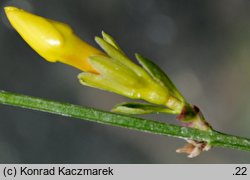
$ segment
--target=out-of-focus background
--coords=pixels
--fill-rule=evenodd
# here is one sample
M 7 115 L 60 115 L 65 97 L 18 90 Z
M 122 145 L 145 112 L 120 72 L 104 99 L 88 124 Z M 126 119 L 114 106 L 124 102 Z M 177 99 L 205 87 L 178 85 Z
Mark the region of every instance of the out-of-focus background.
M 75 1 L 69 0 L 6 0 L 0 2 L 0 89 L 19 93 L 92 107 L 109 111 L 115 104 L 129 100 L 118 95 L 80 85 L 76 77 L 79 71 L 71 67 L 58 63 L 50 63 L 44 60 L 28 46 L 12 28 L 6 18 L 3 8 L 9 5 L 13 5 L 43 16 L 70 24 L 77 34 L 86 41 L 95 46 L 93 38 L 103 30 L 112 35 L 132 59 L 134 53 L 138 52 L 154 60 L 168 74 L 191 103 L 198 105 L 214 128 L 223 132 L 246 137 L 250 137 L 250 16 L 250 2 L 246 0 L 221 0 L 217 1 L 177 0 L 79 0 Z M 215 148 L 194 159 L 187 159 L 185 155 L 176 154 L 174 150 L 184 144 L 184 140 L 138 132 L 40 112 L 0 105 L 0 163 L 250 163 L 250 153 L 227 149 Z M 152 115 L 143 117 L 175 123 L 175 117 L 170 115 Z

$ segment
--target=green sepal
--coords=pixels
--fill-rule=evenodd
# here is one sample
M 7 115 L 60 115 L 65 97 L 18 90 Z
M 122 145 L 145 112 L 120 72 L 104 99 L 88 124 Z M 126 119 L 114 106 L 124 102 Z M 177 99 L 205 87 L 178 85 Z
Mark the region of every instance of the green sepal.
M 115 59 L 104 56 L 98 55 L 94 56 L 89 57 L 89 61 L 90 63 L 101 75 L 120 83 L 126 86 L 130 86 L 131 88 L 135 88 L 139 85 L 140 85 L 140 87 L 143 82 L 140 77 L 137 76 L 136 73 L 129 68 L 125 65 Z
M 176 112 L 166 107 L 143 103 L 130 102 L 127 102 L 116 105 L 112 110 L 112 112 L 114 112 L 124 114 L 143 114 L 160 113 L 177 114 Z
M 150 74 L 153 79 L 159 83 L 160 83 L 164 86 L 177 98 L 181 101 L 184 102 L 186 102 L 185 99 L 178 90 L 174 84 L 166 74 L 154 63 L 150 60 L 137 53 L 135 55 L 138 61 L 146 71 Z
M 175 111 L 175 112 L 180 110 L 177 107 L 181 106 L 182 102 L 175 96 L 169 91 L 169 87 L 165 85 L 156 79 L 148 72 L 140 66 L 134 63 L 122 52 L 117 44 L 112 37 L 103 32 L 103 39 L 99 37 L 95 37 L 96 41 L 106 53 L 108 55 L 97 55 L 88 57 L 89 62 L 93 68 L 97 70 L 98 74 L 83 73 L 78 76 L 82 84 L 93 87 L 113 92 L 133 99 L 142 99 L 149 102 L 153 104 L 164 105 Z M 171 97 L 171 101 L 169 100 Z
M 130 87 L 115 81 L 104 76 L 102 76 L 95 74 L 89 73 L 83 72 L 85 73 L 80 73 L 78 76 L 80 83 L 87 86 L 96 88 L 112 92 L 128 97 L 133 99 L 137 99 L 141 96 L 131 88 Z
M 113 37 L 103 31 L 102 30 L 102 35 L 104 40 L 114 47 L 118 50 L 123 54 L 124 54 L 124 53 L 118 44 L 114 39 Z
M 131 69 L 139 75 L 141 76 L 146 74 L 146 72 L 139 66 L 133 63 L 126 55 L 122 53 L 112 45 L 106 41 L 99 37 L 95 37 L 95 40 L 98 45 L 112 58 L 115 59 L 125 65 Z

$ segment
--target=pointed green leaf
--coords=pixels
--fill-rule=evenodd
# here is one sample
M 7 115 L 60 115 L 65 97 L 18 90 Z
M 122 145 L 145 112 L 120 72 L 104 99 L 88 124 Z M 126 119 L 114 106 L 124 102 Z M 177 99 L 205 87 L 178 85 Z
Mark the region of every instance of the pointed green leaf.
M 178 90 L 174 84 L 166 74 L 154 63 L 148 59 L 139 54 L 135 54 L 136 58 L 138 61 L 147 72 L 158 82 L 165 86 L 171 92 L 180 100 L 184 102 L 185 102 L 185 100 L 184 98 Z
M 125 102 L 126 103 L 122 103 L 115 106 L 112 110 L 114 112 L 125 114 L 145 114 L 158 113 L 162 113 L 177 114 L 176 112 L 163 106 L 159 106 L 150 104 L 141 103 Z

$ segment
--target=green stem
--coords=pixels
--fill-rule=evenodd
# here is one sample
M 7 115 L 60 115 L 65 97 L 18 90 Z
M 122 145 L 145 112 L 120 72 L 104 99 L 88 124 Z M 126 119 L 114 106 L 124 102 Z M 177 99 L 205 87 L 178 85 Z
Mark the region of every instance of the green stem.
M 98 110 L 91 108 L 83 107 L 66 103 L 57 102 L 49 100 L 28 96 L 13 93 L 4 91 L 0 91 L 0 104 L 4 104 L 41 111 L 47 112 L 64 116 L 72 117 L 81 119 L 100 123 L 110 125 L 132 129 L 140 131 L 148 132 L 156 134 L 165 135 L 181 138 L 186 138 L 195 140 L 200 141 L 204 141 L 208 142 L 213 146 L 226 147 L 241 150 L 250 151 L 250 139 L 220 133 L 212 130 L 208 132 L 190 128 L 179 126 L 169 124 L 156 121 L 139 118 L 123 115 Z

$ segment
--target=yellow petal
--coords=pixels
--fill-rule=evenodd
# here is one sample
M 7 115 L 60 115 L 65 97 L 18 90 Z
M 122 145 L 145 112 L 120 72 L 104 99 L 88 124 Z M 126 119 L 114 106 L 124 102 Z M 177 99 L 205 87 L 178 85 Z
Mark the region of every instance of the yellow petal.
M 72 30 L 71 27 L 63 23 L 44 18 L 30 13 L 18 8 L 14 7 L 5 7 L 5 11 L 9 20 L 12 25 L 16 30 L 29 45 L 39 54 L 44 58 L 50 62 L 54 62 L 58 61 L 75 67 L 83 71 L 92 72 L 96 72 L 96 70 L 92 67 L 88 61 L 88 57 L 94 55 L 103 54 L 101 51 L 95 48 L 84 42 L 75 35 Z

